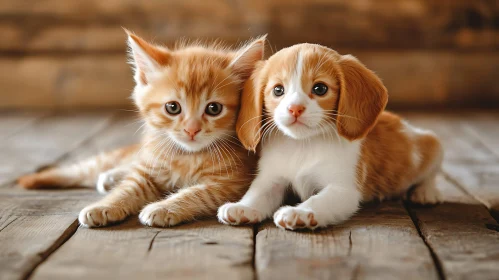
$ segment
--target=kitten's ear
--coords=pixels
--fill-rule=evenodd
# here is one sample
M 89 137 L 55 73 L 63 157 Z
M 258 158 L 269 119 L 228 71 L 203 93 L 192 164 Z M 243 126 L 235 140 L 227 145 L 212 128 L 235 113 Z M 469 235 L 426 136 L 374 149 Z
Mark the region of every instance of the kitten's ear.
M 147 85 L 154 73 L 160 72 L 161 67 L 167 65 L 171 57 L 170 52 L 165 48 L 152 45 L 147 42 L 138 36 L 125 29 L 128 36 L 128 43 L 135 73 L 134 77 L 137 84 L 140 85 Z
M 265 46 L 266 38 L 267 35 L 263 35 L 247 44 L 239 50 L 236 53 L 234 57 L 229 65 L 232 69 L 241 79 L 246 80 L 252 73 L 254 69 L 257 62 L 263 58 Z
M 366 67 L 354 57 L 350 55 L 343 55 L 338 62 L 342 71 L 340 95 L 338 110 L 337 125 L 338 133 L 349 140 L 353 140 L 365 137 L 376 123 L 377 119 L 384 109 L 388 100 L 387 90 L 377 75 Z
M 245 82 L 241 98 L 241 105 L 236 125 L 236 131 L 239 139 L 245 148 L 255 152 L 261 137 L 261 133 L 260 129 L 262 125 L 263 101 L 263 90 L 264 84 L 263 77 L 261 73 L 265 63 L 263 60 L 256 63 L 255 68 L 249 79 Z

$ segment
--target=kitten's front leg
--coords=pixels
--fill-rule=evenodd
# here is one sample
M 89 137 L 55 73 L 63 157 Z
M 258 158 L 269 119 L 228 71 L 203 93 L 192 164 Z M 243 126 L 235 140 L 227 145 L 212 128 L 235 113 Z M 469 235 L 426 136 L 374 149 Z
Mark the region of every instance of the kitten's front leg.
M 172 195 L 163 200 L 149 204 L 142 210 L 139 216 L 140 221 L 144 224 L 150 226 L 164 227 L 173 226 L 180 223 L 194 220 L 198 218 L 205 217 L 215 216 L 218 208 L 224 203 L 228 201 L 234 201 L 240 198 L 247 189 L 247 186 L 237 186 L 225 184 L 201 184 L 187 187 Z
M 272 174 L 266 173 L 260 173 L 252 183 L 249 189 L 242 199 L 236 203 L 227 203 L 218 209 L 218 217 L 219 221 L 225 224 L 235 225 L 261 222 L 272 215 L 272 214 L 282 203 L 287 185 L 287 182 L 281 178 L 275 178 Z
M 81 225 L 88 227 L 94 227 L 105 226 L 112 223 L 121 221 L 131 215 L 137 214 L 142 207 L 149 202 L 157 200 L 160 196 L 161 192 L 143 171 L 134 168 L 130 174 L 124 179 L 106 196 L 101 200 L 84 208 L 79 215 L 79 221 Z
M 355 186 L 341 188 L 333 185 L 329 185 L 323 189 L 317 194 L 312 196 L 302 203 L 295 207 L 287 206 L 281 207 L 274 215 L 274 222 L 279 228 L 292 230 L 304 228 L 314 229 L 318 227 L 326 227 L 326 226 L 340 223 L 351 217 L 358 209 L 361 197 L 360 193 Z

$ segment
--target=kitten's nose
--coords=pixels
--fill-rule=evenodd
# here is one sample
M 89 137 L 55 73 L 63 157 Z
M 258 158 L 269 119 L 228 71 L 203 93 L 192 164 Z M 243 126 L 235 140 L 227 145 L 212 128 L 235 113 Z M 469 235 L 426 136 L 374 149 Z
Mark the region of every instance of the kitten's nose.
M 288 106 L 288 110 L 293 116 L 297 118 L 298 117 L 304 112 L 305 108 L 303 105 L 291 104 L 292 105 Z
M 195 135 L 201 131 L 201 124 L 199 121 L 195 120 L 188 120 L 185 124 L 185 126 L 184 131 L 193 139 Z
M 198 133 L 202 130 L 198 128 L 187 128 L 183 130 L 192 138 Z

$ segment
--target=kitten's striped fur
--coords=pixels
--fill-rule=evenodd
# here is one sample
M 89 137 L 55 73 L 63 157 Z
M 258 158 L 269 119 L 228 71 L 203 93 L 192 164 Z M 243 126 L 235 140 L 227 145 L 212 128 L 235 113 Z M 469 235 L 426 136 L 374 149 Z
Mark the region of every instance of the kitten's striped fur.
M 91 227 L 102 226 L 123 220 L 130 215 L 140 213 L 139 217 L 142 223 L 152 226 L 169 226 L 207 216 L 214 216 L 219 206 L 226 202 L 240 199 L 252 181 L 256 159 L 239 144 L 235 132 L 235 123 L 239 108 L 242 83 L 251 73 L 257 61 L 262 58 L 265 38 L 260 38 L 233 52 L 216 47 L 193 46 L 172 50 L 152 45 L 133 34 L 128 33 L 135 75 L 136 87 L 133 94 L 133 98 L 146 124 L 145 136 L 141 145 L 128 147 L 104 154 L 71 166 L 55 168 L 22 177 L 18 182 L 26 188 L 38 188 L 53 186 L 95 185 L 100 174 L 99 183 L 116 175 L 116 184 L 109 194 L 99 201 L 83 209 L 79 216 L 80 224 Z M 222 112 L 214 117 L 204 110 L 210 102 L 220 103 L 223 107 Z M 175 101 L 182 109 L 178 115 L 169 114 L 165 109 L 165 103 Z

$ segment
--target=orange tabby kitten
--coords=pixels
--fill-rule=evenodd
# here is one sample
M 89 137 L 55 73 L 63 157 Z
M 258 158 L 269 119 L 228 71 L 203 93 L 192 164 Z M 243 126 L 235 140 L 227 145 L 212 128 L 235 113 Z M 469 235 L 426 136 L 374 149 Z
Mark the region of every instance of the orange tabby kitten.
M 227 202 L 240 199 L 252 181 L 256 161 L 239 143 L 235 135 L 235 124 L 240 102 L 240 93 L 244 80 L 249 77 L 257 61 L 262 59 L 264 49 L 265 37 L 259 38 L 234 52 L 215 47 L 188 46 L 172 50 L 150 44 L 133 34 L 128 33 L 135 75 L 136 86 L 133 93 L 133 98 L 146 124 L 146 131 L 140 152 L 138 145 L 111 152 L 72 166 L 52 169 L 20 178 L 19 183 L 26 188 L 38 188 L 49 186 L 93 185 L 97 181 L 98 173 L 108 171 L 99 177 L 99 187 L 102 192 L 116 181 L 115 186 L 107 196 L 82 210 L 79 216 L 80 223 L 85 226 L 94 227 L 124 220 L 127 216 L 140 213 L 139 218 L 143 224 L 151 226 L 171 226 L 205 216 L 214 216 L 219 206 Z

